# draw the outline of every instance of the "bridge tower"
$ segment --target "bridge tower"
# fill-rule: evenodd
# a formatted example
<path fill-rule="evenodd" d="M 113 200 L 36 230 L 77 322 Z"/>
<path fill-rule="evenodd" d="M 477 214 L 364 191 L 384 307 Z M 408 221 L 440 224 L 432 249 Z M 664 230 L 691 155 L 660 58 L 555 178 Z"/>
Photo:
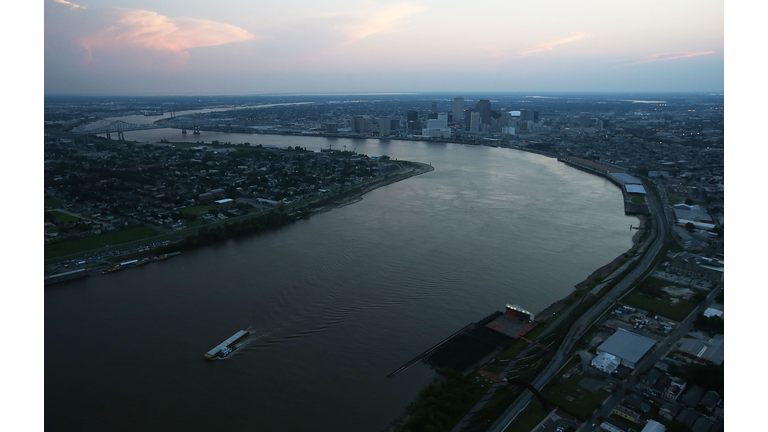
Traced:
<path fill-rule="evenodd" d="M 195 125 L 197 126 L 194 126 L 194 129 L 193 134 L 196 135 L 200 135 L 200 133 L 199 126 Z"/>
<path fill-rule="evenodd" d="M 187 132 L 186 127 L 184 126 L 182 126 L 182 134 L 186 134 Z"/>

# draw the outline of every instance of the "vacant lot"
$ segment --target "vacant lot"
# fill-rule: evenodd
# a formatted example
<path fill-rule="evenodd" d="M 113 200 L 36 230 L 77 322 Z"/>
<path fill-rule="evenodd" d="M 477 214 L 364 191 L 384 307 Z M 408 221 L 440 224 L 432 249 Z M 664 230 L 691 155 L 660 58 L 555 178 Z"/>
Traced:
<path fill-rule="evenodd" d="M 586 374 L 580 374 L 574 373 L 567 378 L 563 378 L 559 376 L 552 379 L 542 392 L 543 396 L 553 404 L 558 406 L 567 412 L 583 421 L 587 419 L 595 409 L 599 407 L 602 403 L 611 393 L 603 389 L 593 392 L 579 385 L 579 382 L 585 378 L 596 379 Z"/>
<path fill-rule="evenodd" d="M 660 296 L 635 290 L 621 300 L 626 304 L 636 308 L 649 311 L 649 313 L 656 314 L 677 321 L 682 321 L 695 307 L 697 303 L 683 298 L 670 295 L 666 292 Z"/>

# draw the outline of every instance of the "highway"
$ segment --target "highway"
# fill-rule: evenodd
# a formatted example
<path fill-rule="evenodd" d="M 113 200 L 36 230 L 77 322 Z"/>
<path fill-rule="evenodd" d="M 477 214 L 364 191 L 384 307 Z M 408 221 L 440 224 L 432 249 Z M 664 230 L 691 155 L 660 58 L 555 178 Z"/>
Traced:
<path fill-rule="evenodd" d="M 540 391 L 546 384 L 562 367 L 570 357 L 566 356 L 572 348 L 575 342 L 579 340 L 597 317 L 623 293 L 629 286 L 637 281 L 644 273 L 650 269 L 655 258 L 662 248 L 665 240 L 667 223 L 664 208 L 655 195 L 651 193 L 645 195 L 653 218 L 652 237 L 652 243 L 645 251 L 637 266 L 610 291 L 576 321 L 547 367 L 542 372 L 531 384 Z M 494 432 L 501 432 L 505 430 L 516 416 L 524 409 L 531 400 L 532 393 L 525 393 L 508 408 L 491 426 L 488 430 Z"/>

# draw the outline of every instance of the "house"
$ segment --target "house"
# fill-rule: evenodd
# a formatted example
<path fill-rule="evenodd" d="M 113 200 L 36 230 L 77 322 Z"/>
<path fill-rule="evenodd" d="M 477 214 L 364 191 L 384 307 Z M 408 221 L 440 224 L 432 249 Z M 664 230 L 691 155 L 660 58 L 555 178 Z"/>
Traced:
<path fill-rule="evenodd" d="M 687 383 L 682 379 L 676 376 L 664 392 L 662 396 L 666 399 L 670 401 L 675 401 L 682 393 L 685 388 Z"/>
<path fill-rule="evenodd" d="M 623 403 L 618 405 L 613 409 L 612 413 L 618 416 L 638 424 L 640 421 L 640 414 L 636 412 L 624 404 Z"/>
<path fill-rule="evenodd" d="M 699 417 L 691 428 L 691 432 L 709 432 L 713 425 L 711 421 L 703 417 Z"/>
<path fill-rule="evenodd" d="M 655 368 L 641 378 L 639 384 L 638 382 L 638 387 L 642 389 L 650 390 L 657 382 L 665 377 L 665 373 L 658 369 Z"/>
<path fill-rule="evenodd" d="M 644 427 L 641 432 L 664 432 L 666 431 L 666 427 L 660 423 L 653 420 L 649 420 Z"/>
<path fill-rule="evenodd" d="M 663 402 L 663 403 L 659 410 L 659 416 L 665 420 L 670 421 L 674 419 L 678 414 L 680 410 L 677 403 L 669 402 Z"/>
<path fill-rule="evenodd" d="M 705 393 L 704 389 L 698 386 L 694 385 L 685 394 L 680 401 L 683 404 L 689 407 L 694 408 L 698 405 Z"/>
<path fill-rule="evenodd" d="M 717 392 L 710 390 L 704 394 L 703 398 L 698 402 L 698 407 L 702 407 L 707 415 L 712 415 L 720 400 L 720 396 Z"/>
<path fill-rule="evenodd" d="M 604 420 L 599 426 L 601 430 L 608 432 L 627 432 L 630 430 L 623 425 L 615 421 L 608 419 Z"/>
<path fill-rule="evenodd" d="M 675 420 L 684 423 L 687 427 L 691 428 L 694 424 L 698 418 L 698 416 L 693 410 L 689 409 L 685 409 L 679 413 Z"/>

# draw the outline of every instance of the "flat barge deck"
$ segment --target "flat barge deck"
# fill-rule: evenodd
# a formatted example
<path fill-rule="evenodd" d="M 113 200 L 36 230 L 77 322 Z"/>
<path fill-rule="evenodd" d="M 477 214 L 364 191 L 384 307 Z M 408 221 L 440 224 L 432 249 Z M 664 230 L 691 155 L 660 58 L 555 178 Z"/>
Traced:
<path fill-rule="evenodd" d="M 248 335 L 250 333 L 244 330 L 240 330 L 232 336 L 227 339 L 205 354 L 204 357 L 207 359 L 214 359 L 218 357 L 225 357 L 235 350 L 230 346 Z"/>

